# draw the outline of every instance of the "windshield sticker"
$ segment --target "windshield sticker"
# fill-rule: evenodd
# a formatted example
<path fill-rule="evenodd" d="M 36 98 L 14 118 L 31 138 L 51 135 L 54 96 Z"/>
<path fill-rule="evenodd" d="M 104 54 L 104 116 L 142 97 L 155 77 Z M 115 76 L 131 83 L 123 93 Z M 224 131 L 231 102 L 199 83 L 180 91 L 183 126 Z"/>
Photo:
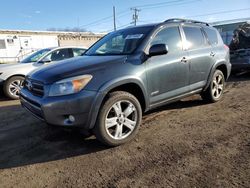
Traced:
<path fill-rule="evenodd" d="M 126 40 L 131 39 L 139 39 L 143 37 L 143 34 L 135 34 L 133 35 L 129 35 L 125 38 Z"/>

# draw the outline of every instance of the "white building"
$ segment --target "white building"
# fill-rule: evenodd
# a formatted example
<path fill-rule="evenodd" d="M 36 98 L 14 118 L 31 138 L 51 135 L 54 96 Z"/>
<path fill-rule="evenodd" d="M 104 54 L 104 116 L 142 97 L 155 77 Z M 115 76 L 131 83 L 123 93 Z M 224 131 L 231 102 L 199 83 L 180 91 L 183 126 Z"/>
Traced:
<path fill-rule="evenodd" d="M 0 30 L 0 63 L 9 62 L 16 62 L 21 60 L 28 55 L 36 50 L 48 47 L 67 46 L 73 45 L 76 46 L 89 47 L 95 42 L 103 36 L 103 34 L 82 33 L 68 32 L 60 32 L 38 31 L 32 31 L 10 30 Z"/>

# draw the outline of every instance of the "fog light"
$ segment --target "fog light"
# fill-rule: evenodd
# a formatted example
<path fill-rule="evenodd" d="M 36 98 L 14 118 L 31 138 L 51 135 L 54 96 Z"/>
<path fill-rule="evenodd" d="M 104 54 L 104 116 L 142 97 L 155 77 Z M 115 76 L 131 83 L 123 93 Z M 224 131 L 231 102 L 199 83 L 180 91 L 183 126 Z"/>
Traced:
<path fill-rule="evenodd" d="M 69 121 L 73 123 L 74 121 L 75 123 L 75 117 L 73 115 L 69 115 L 68 120 L 69 118 Z"/>

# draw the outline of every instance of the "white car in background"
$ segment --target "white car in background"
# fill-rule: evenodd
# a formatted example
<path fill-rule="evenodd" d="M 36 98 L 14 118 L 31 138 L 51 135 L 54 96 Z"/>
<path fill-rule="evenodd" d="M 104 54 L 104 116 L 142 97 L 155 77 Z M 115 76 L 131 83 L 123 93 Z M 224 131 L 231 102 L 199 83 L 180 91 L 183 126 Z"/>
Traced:
<path fill-rule="evenodd" d="M 25 76 L 26 75 L 30 72 L 42 66 L 44 66 L 51 63 L 57 62 L 62 60 L 79 56 L 83 55 L 86 50 L 86 48 L 80 47 L 55 47 L 53 48 L 48 48 L 42 49 L 32 54 L 18 63 L 12 64 L 0 64 L 0 85 L 3 85 L 3 90 L 5 95 L 10 98 L 13 99 L 18 99 L 19 97 L 19 92 L 21 87 L 22 87 Z"/>

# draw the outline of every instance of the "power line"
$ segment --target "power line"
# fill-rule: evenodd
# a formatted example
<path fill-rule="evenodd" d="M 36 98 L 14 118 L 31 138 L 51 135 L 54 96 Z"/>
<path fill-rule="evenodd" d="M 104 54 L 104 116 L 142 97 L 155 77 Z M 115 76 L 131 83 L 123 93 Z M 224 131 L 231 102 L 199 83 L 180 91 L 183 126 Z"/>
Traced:
<path fill-rule="evenodd" d="M 173 3 L 187 1 L 185 0 L 174 0 L 170 1 L 164 2 L 149 4 L 134 6 L 137 7 L 142 8 L 154 6 L 153 7 L 155 6 L 164 5 L 172 4 Z"/>
<path fill-rule="evenodd" d="M 131 25 L 131 23 L 127 23 L 127 24 L 122 25 L 116 28 L 119 29 L 124 28 Z M 114 30 L 112 29 L 108 30 L 102 32 L 107 32 L 108 33 Z"/>
<path fill-rule="evenodd" d="M 105 17 L 89 23 L 85 24 L 79 27 L 81 28 L 91 26 L 99 25 L 101 23 L 105 23 L 111 21 L 113 19 L 113 15 L 112 15 Z M 163 2 L 151 4 L 139 5 L 134 7 L 149 7 L 146 9 L 150 9 L 150 6 L 163 5 L 167 6 L 167 5 L 169 6 L 174 5 L 176 5 L 172 3 L 179 3 L 180 1 L 183 2 L 187 0 L 173 0 L 171 1 Z M 129 9 L 127 9 L 125 10 L 120 12 L 116 14 L 116 17 L 119 18 L 121 14 L 129 12 Z M 201 1 L 199 0 L 194 0 L 197 1 Z M 156 7 L 151 7 L 154 8 L 158 8 Z"/>
<path fill-rule="evenodd" d="M 206 14 L 201 14 L 199 15 L 187 16 L 192 18 L 197 17 L 201 17 L 205 16 L 214 15 L 222 14 L 236 12 L 250 10 L 250 6 L 249 8 L 239 9 L 232 10 L 226 11 L 215 12 Z"/>
<path fill-rule="evenodd" d="M 136 6 L 136 8 L 131 8 L 130 10 L 133 10 L 133 22 L 129 24 L 126 24 L 116 28 L 116 23 L 114 23 L 114 28 L 118 29 L 129 25 L 132 24 L 136 25 L 139 22 L 152 22 L 148 20 L 139 20 L 138 12 L 139 14 L 140 9 L 137 8 L 142 8 L 142 10 L 147 10 L 157 8 L 174 6 L 178 5 L 189 4 L 195 2 L 200 1 L 202 0 L 172 0 L 172 1 L 156 3 L 152 4 L 148 4 L 140 5 Z M 229 13 L 243 11 L 250 10 L 250 8 L 246 8 L 242 9 L 239 9 L 226 11 L 222 11 L 205 14 L 195 15 L 190 16 L 186 16 L 187 18 L 204 17 L 202 16 L 216 15 Z M 114 14 L 111 16 L 105 17 L 95 21 L 94 21 L 79 27 L 95 26 L 101 24 L 99 23 L 104 23 L 111 22 L 112 19 L 114 19 Z M 120 21 L 117 19 L 128 15 L 129 13 L 129 9 L 126 9 L 126 10 L 119 12 L 115 15 L 115 21 Z"/>
<path fill-rule="evenodd" d="M 201 17 L 213 15 L 217 15 L 229 13 L 243 11 L 250 10 L 250 6 L 249 8 L 240 9 L 236 9 L 227 11 L 222 11 L 216 12 L 205 14 L 195 15 L 187 16 L 184 18 L 190 18 Z M 137 22 L 147 23 L 158 22 L 154 20 L 141 20 Z"/>
<path fill-rule="evenodd" d="M 129 23 L 125 24 L 121 26 L 120 25 L 117 29 L 123 28 L 124 27 L 132 25 L 130 24 L 132 23 Z"/>
<path fill-rule="evenodd" d="M 84 27 L 90 26 L 97 25 L 100 23 L 105 23 L 113 19 L 113 15 L 109 16 L 108 16 L 97 20 L 84 25 L 80 26 L 81 28 Z M 125 10 L 120 12 L 117 14 L 117 16 L 127 12 L 129 12 L 129 10 Z"/>
<path fill-rule="evenodd" d="M 144 10 L 153 9 L 157 8 L 168 7 L 172 6 L 181 5 L 193 3 L 201 0 L 191 0 L 189 1 L 177 2 L 174 4 L 160 5 L 153 6 L 145 8 L 142 9 Z"/>

